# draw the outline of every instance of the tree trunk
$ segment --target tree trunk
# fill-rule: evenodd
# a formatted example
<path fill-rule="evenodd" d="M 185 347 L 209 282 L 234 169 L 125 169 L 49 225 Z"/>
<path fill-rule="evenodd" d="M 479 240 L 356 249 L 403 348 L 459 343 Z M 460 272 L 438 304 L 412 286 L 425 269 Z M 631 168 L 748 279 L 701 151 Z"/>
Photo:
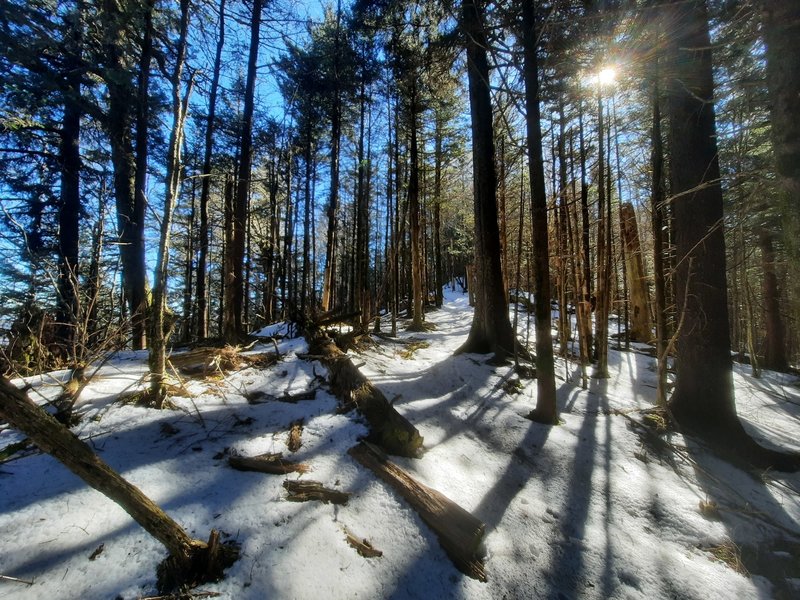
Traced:
<path fill-rule="evenodd" d="M 412 293 L 412 322 L 409 328 L 412 331 L 421 331 L 424 327 L 424 292 L 423 288 L 424 272 L 422 245 L 422 235 L 420 223 L 420 214 L 421 210 L 419 198 L 420 192 L 419 169 L 418 126 L 418 118 L 420 110 L 418 106 L 416 86 L 414 83 L 409 109 L 409 131 L 410 129 L 408 196 L 410 224 L 411 249 Z"/>
<path fill-rule="evenodd" d="M 365 123 L 368 100 L 363 81 L 361 87 L 361 99 L 359 133 L 358 152 L 356 211 L 355 268 L 355 285 L 353 291 L 356 309 L 360 316 L 357 320 L 357 328 L 364 333 L 368 330 L 371 314 L 369 283 L 369 207 L 368 170 L 370 166 L 369 157 L 365 157 Z"/>
<path fill-rule="evenodd" d="M 786 351 L 785 330 L 780 308 L 780 292 L 776 267 L 776 258 L 773 243 L 773 233 L 762 227 L 758 233 L 759 244 L 761 251 L 761 260 L 763 273 L 762 292 L 763 296 L 765 331 L 763 367 L 768 369 L 780 371 L 788 371 L 789 363 Z"/>
<path fill-rule="evenodd" d="M 132 333 L 132 348 L 139 349 L 145 348 L 145 332 L 147 305 L 146 274 L 144 244 L 144 209 L 135 191 L 136 164 L 133 146 L 132 133 L 131 98 L 135 97 L 132 77 L 125 64 L 124 52 L 120 45 L 125 38 L 124 25 L 130 17 L 114 0 L 105 0 L 104 5 L 104 51 L 106 58 L 105 78 L 108 91 L 108 107 L 106 126 L 109 138 L 114 175 L 113 180 L 117 211 L 118 231 L 124 293 L 130 316 Z"/>
<path fill-rule="evenodd" d="M 664 209 L 665 196 L 664 185 L 664 158 L 661 124 L 660 96 L 658 58 L 654 58 L 654 67 L 652 99 L 653 107 L 651 136 L 652 140 L 651 162 L 652 174 L 651 199 L 651 219 L 653 234 L 653 261 L 654 273 L 656 332 L 656 342 L 658 370 L 656 405 L 663 408 L 667 406 L 667 328 L 666 277 L 664 265 L 665 240 L 664 231 L 665 224 Z"/>
<path fill-rule="evenodd" d="M 443 273 L 441 238 L 442 171 L 443 157 L 443 145 L 444 129 L 443 118 L 438 110 L 435 115 L 434 162 L 434 199 L 433 203 L 434 235 L 434 274 L 435 300 L 436 306 L 440 308 L 443 304 L 443 288 L 445 283 Z"/>
<path fill-rule="evenodd" d="M 153 53 L 153 16 L 155 0 L 146 0 L 141 7 L 142 13 L 142 41 L 139 62 L 136 102 L 135 127 L 135 168 L 133 196 L 133 220 L 137 228 L 136 234 L 138 246 L 137 253 L 141 253 L 141 258 L 137 257 L 138 262 L 145 271 L 145 227 L 147 200 L 147 185 L 149 150 L 150 94 L 149 96 L 150 70 Z M 147 326 L 146 320 L 148 305 L 146 275 L 142 275 L 142 291 L 145 295 L 139 318 L 132 308 L 134 335 L 134 349 L 140 339 L 143 348 L 146 344 Z"/>
<path fill-rule="evenodd" d="M 136 487 L 123 478 L 96 455 L 89 446 L 31 401 L 5 378 L 0 378 L 0 418 L 6 420 L 30 438 L 38 447 L 58 460 L 90 486 L 120 506 L 143 528 L 167 548 L 176 567 L 186 576 L 197 575 L 206 582 L 222 576 L 222 570 L 236 560 L 234 551 L 219 563 L 211 558 L 208 545 L 192 538 L 173 520 Z M 217 572 L 211 572 L 215 565 L 219 567 Z M 206 569 L 205 578 L 199 573 Z"/>
<path fill-rule="evenodd" d="M 556 232 L 558 258 L 556 262 L 557 270 L 559 316 L 558 321 L 559 343 L 559 354 L 564 357 L 568 357 L 569 349 L 569 340 L 571 336 L 571 318 L 568 311 L 567 293 L 568 287 L 568 259 L 567 242 L 568 238 L 567 221 L 567 210 L 566 206 L 568 193 L 566 157 L 564 100 L 559 101 L 559 128 L 556 147 L 559 167 L 558 172 L 558 193 L 556 198 L 557 204 L 555 234 Z"/>
<path fill-rule="evenodd" d="M 219 30 L 209 96 L 209 106 L 205 133 L 200 204 L 199 241 L 199 249 L 196 282 L 197 314 L 197 337 L 202 340 L 208 337 L 209 314 L 207 285 L 208 277 L 209 227 L 209 212 L 208 207 L 210 194 L 213 146 L 216 112 L 216 103 L 219 85 L 222 52 L 224 47 L 225 37 L 225 10 L 226 0 L 220 0 L 219 9 Z"/>
<path fill-rule="evenodd" d="M 677 371 L 676 386 L 671 402 L 671 409 L 678 419 L 703 430 L 724 430 L 736 422 L 729 333 L 725 249 L 723 230 L 723 202 L 717 150 L 713 94 L 712 66 L 707 14 L 704 2 L 693 2 L 688 5 L 675 1 L 671 12 L 677 26 L 669 38 L 670 66 L 668 84 L 669 101 L 668 105 L 672 202 L 675 220 L 676 270 L 675 275 L 680 327 L 677 340 Z"/>
<path fill-rule="evenodd" d="M 180 0 L 181 13 L 179 39 L 177 44 L 175 63 L 171 78 L 172 94 L 172 128 L 170 133 L 165 182 L 165 196 L 161 226 L 153 293 L 149 359 L 151 374 L 151 401 L 157 409 L 162 408 L 166 395 L 166 346 L 173 325 L 166 320 L 168 310 L 166 301 L 171 229 L 174 207 L 179 194 L 181 183 L 181 155 L 184 127 L 192 85 L 188 86 L 185 97 L 182 97 L 182 78 L 186 51 L 190 0 Z"/>
<path fill-rule="evenodd" d="M 193 333 L 193 274 L 194 276 L 193 264 L 195 253 L 195 233 L 196 211 L 196 179 L 192 179 L 191 186 L 191 202 L 190 211 L 187 220 L 187 232 L 185 248 L 184 267 L 184 279 L 182 329 L 181 338 L 183 343 L 187 343 L 191 342 Z"/>
<path fill-rule="evenodd" d="M 769 93 L 773 146 L 781 198 L 780 213 L 782 217 L 783 240 L 787 250 L 790 277 L 795 303 L 794 307 L 795 319 L 800 319 L 800 272 L 800 115 L 798 111 L 798 100 L 800 96 L 800 3 L 795 0 L 762 0 L 764 37 L 766 42 L 767 84 Z"/>
<path fill-rule="evenodd" d="M 597 295 L 595 321 L 595 340 L 597 360 L 597 365 L 593 376 L 599 378 L 608 378 L 608 326 L 610 291 L 610 247 L 608 234 L 611 224 L 607 214 L 606 203 L 611 201 L 606 196 L 606 183 L 604 115 L 601 83 L 598 79 L 597 101 L 598 113 L 598 218 L 597 241 Z"/>
<path fill-rule="evenodd" d="M 532 230 L 534 261 L 534 290 L 536 337 L 537 406 L 528 416 L 539 422 L 553 424 L 558 422 L 556 402 L 551 322 L 549 256 L 547 213 L 547 203 L 543 165 L 538 70 L 537 41 L 535 25 L 535 14 L 533 0 L 522 0 L 522 11 L 525 94 L 528 166 L 530 173 L 532 216 Z"/>
<path fill-rule="evenodd" d="M 636 218 L 633 205 L 628 202 L 620 205 L 620 219 L 622 230 L 622 244 L 625 249 L 624 258 L 626 262 L 625 275 L 626 273 L 630 295 L 631 314 L 630 325 L 630 339 L 637 342 L 648 343 L 652 340 L 652 327 L 650 317 L 649 298 Z"/>
<path fill-rule="evenodd" d="M 233 210 L 233 233 L 230 244 L 227 249 L 230 259 L 227 263 L 226 294 L 225 310 L 226 312 L 224 338 L 229 344 L 237 344 L 243 335 L 244 281 L 244 265 L 248 204 L 253 151 L 252 142 L 255 86 L 257 75 L 257 65 L 262 7 L 263 0 L 253 0 L 250 33 L 250 41 L 242 120 L 239 166 Z"/>
<path fill-rule="evenodd" d="M 60 134 L 60 156 L 61 178 L 59 212 L 58 243 L 59 276 L 58 281 L 58 306 L 57 321 L 59 325 L 58 339 L 73 360 L 81 360 L 80 356 L 87 348 L 76 348 L 76 342 L 88 343 L 83 330 L 84 340 L 78 340 L 78 326 L 80 322 L 79 283 L 78 273 L 81 201 L 80 186 L 81 158 L 80 154 L 81 112 L 80 104 L 82 71 L 81 67 L 82 45 L 82 21 L 83 5 L 79 1 L 75 10 L 70 16 L 69 51 L 65 53 L 66 86 L 64 90 L 64 109 Z"/>
<path fill-rule="evenodd" d="M 479 0 L 462 0 L 462 25 L 466 47 L 472 134 L 474 212 L 475 218 L 475 285 L 476 304 L 472 325 L 467 340 L 457 352 L 495 353 L 498 358 L 512 355 L 516 341 L 508 315 L 508 306 L 504 295 L 496 191 L 497 183 L 494 158 L 494 142 L 487 43 Z"/>
<path fill-rule="evenodd" d="M 582 98 L 578 98 L 579 144 L 581 181 L 580 197 L 581 201 L 581 248 L 583 275 L 582 300 L 585 311 L 585 317 L 589 325 L 587 332 L 587 341 L 590 352 L 593 345 L 591 326 L 591 314 L 594 309 L 594 303 L 592 298 L 593 288 L 591 261 L 591 231 L 589 213 L 587 171 L 587 154 L 583 123 L 583 103 Z"/>

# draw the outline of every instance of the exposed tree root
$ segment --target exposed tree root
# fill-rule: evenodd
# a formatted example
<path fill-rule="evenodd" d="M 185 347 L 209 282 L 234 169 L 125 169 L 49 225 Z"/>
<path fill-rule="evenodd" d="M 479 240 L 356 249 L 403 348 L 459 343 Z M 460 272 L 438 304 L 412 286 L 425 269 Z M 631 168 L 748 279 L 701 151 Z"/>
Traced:
<path fill-rule="evenodd" d="M 235 562 L 239 556 L 239 546 L 234 542 L 221 542 L 218 530 L 212 530 L 207 543 L 203 543 L 195 540 L 187 553 L 181 556 L 170 554 L 159 566 L 157 572 L 158 577 L 157 586 L 160 593 L 165 593 L 192 588 L 203 583 L 213 582 L 222 579 L 224 570 Z"/>

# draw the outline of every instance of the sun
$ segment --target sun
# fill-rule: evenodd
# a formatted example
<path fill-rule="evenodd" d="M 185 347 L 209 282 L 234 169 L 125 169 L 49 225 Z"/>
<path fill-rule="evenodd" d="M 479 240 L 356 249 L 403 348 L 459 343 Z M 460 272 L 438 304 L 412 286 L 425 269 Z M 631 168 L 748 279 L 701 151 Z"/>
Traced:
<path fill-rule="evenodd" d="M 602 86 L 610 85 L 615 81 L 617 76 L 617 72 L 616 68 L 612 66 L 608 66 L 600 70 L 597 75 L 597 82 Z"/>

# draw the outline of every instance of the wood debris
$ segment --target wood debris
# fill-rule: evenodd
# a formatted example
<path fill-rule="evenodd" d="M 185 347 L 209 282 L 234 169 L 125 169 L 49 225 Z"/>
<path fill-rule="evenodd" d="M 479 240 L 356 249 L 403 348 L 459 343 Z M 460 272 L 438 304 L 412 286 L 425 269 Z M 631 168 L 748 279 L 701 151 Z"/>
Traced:
<path fill-rule="evenodd" d="M 360 556 L 367 558 L 371 558 L 382 557 L 383 552 L 373 547 L 373 545 L 366 539 L 360 539 L 346 529 L 345 530 L 346 540 L 348 544 L 357 551 Z"/>
<path fill-rule="evenodd" d="M 311 470 L 310 466 L 302 463 L 297 463 L 292 461 L 284 460 L 282 453 L 267 453 L 255 457 L 229 456 L 229 465 L 235 469 L 242 471 L 254 471 L 269 474 L 286 474 L 294 472 L 305 473 Z"/>
<path fill-rule="evenodd" d="M 381 479 L 387 483 L 404 498 L 436 534 L 442 547 L 458 569 L 469 576 L 481 581 L 486 581 L 486 575 L 483 563 L 483 550 L 482 543 L 485 532 L 485 524 L 454 502 L 439 492 L 418 482 L 402 469 L 388 460 L 384 453 L 373 444 L 362 443 L 347 452 L 360 463 L 371 470 Z"/>
<path fill-rule="evenodd" d="M 344 505 L 349 501 L 350 493 L 325 488 L 320 482 L 308 480 L 304 481 L 293 481 L 287 480 L 282 484 L 288 493 L 287 499 L 291 501 L 302 502 L 313 500 L 329 503 Z"/>
<path fill-rule="evenodd" d="M 290 430 L 287 441 L 287 446 L 290 452 L 296 452 L 301 448 L 302 444 L 301 438 L 303 430 L 303 419 L 302 418 L 292 422 L 290 426 Z"/>

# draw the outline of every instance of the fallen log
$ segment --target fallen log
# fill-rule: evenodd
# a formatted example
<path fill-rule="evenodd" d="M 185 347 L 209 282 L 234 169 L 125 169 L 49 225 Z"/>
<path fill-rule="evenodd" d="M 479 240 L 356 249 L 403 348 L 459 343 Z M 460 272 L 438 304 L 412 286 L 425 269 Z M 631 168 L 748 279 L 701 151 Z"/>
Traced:
<path fill-rule="evenodd" d="M 137 488 L 121 476 L 96 455 L 90 447 L 29 399 L 23 391 L 17 388 L 4 377 L 0 377 L 0 417 L 24 433 L 42 450 L 55 458 L 89 485 L 123 508 L 136 522 L 166 547 L 170 554 L 159 568 L 159 591 L 169 591 L 184 586 L 191 587 L 205 581 L 214 581 L 222 577 L 223 570 L 234 562 L 238 556 L 238 550 L 235 546 L 219 543 L 219 534 L 212 529 L 208 543 L 190 537 L 185 530 Z"/>
<path fill-rule="evenodd" d="M 313 500 L 341 505 L 347 504 L 350 497 L 350 493 L 325 488 L 320 482 L 308 480 L 304 481 L 293 481 L 287 480 L 282 484 L 288 493 L 287 499 L 291 501 L 302 502 Z"/>
<path fill-rule="evenodd" d="M 442 547 L 458 569 L 467 575 L 481 581 L 487 581 L 483 561 L 483 552 L 482 541 L 485 534 L 485 524 L 467 511 L 439 492 L 418 482 L 402 469 L 390 461 L 380 449 L 371 444 L 362 443 L 347 451 L 355 460 L 372 471 L 395 490 L 412 506 L 422 519 L 436 534 Z"/>
<path fill-rule="evenodd" d="M 309 400 L 314 400 L 316 397 L 316 389 L 292 394 L 285 394 L 278 396 L 257 390 L 244 394 L 249 404 L 261 404 L 275 401 L 295 404 L 300 401 Z"/>
<path fill-rule="evenodd" d="M 282 453 L 269 453 L 253 457 L 229 456 L 229 465 L 233 468 L 242 471 L 252 471 L 270 474 L 286 474 L 294 472 L 305 473 L 311 470 L 308 465 L 285 460 L 282 459 Z"/>
<path fill-rule="evenodd" d="M 333 392 L 346 407 L 355 407 L 366 419 L 370 428 L 369 440 L 391 454 L 408 457 L 417 457 L 420 452 L 423 440 L 417 429 L 392 406 L 382 392 L 377 388 L 361 373 L 348 356 L 339 349 L 331 339 L 321 334 L 312 339 L 310 353 L 314 355 L 328 368 L 330 385 Z"/>

